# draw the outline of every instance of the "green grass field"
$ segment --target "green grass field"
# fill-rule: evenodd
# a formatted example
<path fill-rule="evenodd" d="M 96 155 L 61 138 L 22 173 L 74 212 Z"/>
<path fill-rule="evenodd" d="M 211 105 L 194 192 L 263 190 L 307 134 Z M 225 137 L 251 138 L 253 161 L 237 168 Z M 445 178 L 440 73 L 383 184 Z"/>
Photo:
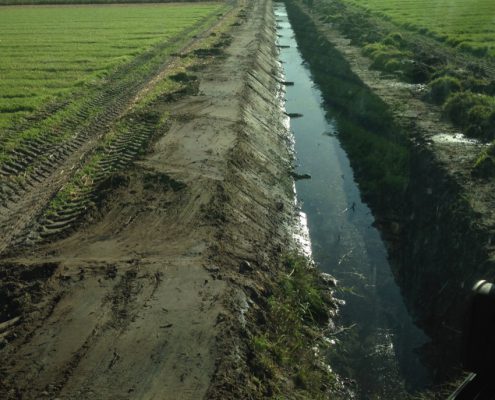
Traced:
<path fill-rule="evenodd" d="M 69 4 L 73 5 L 78 4 L 126 4 L 149 3 L 170 3 L 193 2 L 200 2 L 205 0 L 152 0 L 154 1 L 146 0 L 0 0 L 0 6 L 5 5 L 56 5 Z"/>
<path fill-rule="evenodd" d="M 388 17 L 393 21 L 406 27 L 428 33 L 438 39 L 471 52 L 481 55 L 488 54 L 495 57 L 495 1 L 491 0 L 345 0 L 346 2 L 365 7 Z"/>
<path fill-rule="evenodd" d="M 197 23 L 220 10 L 223 4 L 219 3 L 190 4 L 107 5 L 89 6 L 42 6 L 0 7 L 0 129 L 8 127 L 16 116 L 23 116 L 39 108 L 54 99 L 59 99 L 67 95 L 76 95 L 80 87 L 102 79 L 117 67 L 130 61 L 135 57 L 155 45 L 180 36 Z"/>

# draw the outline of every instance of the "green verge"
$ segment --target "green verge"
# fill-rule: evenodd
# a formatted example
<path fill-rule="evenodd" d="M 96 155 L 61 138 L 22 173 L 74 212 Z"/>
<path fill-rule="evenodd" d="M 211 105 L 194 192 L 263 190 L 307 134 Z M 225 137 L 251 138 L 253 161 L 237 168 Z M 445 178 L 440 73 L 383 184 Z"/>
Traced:
<path fill-rule="evenodd" d="M 395 23 L 408 29 L 421 32 L 437 40 L 475 55 L 483 56 L 488 54 L 495 57 L 495 26 L 492 21 L 495 14 L 495 3 L 491 0 L 474 0 L 468 2 L 464 0 L 451 0 L 447 2 L 440 0 L 344 0 L 348 3 L 361 6 L 381 17 L 389 19 Z"/>
<path fill-rule="evenodd" d="M 258 325 L 259 332 L 251 338 L 250 346 L 251 356 L 250 363 L 254 376 L 254 385 L 264 392 L 262 396 L 277 399 L 327 399 L 330 394 L 336 394 L 337 378 L 326 365 L 318 361 L 318 352 L 324 350 L 328 345 L 323 333 L 331 314 L 331 309 L 335 314 L 337 306 L 331 292 L 319 277 L 318 273 L 305 256 L 291 254 L 284 257 L 281 267 L 274 278 L 265 310 L 264 323 Z"/>

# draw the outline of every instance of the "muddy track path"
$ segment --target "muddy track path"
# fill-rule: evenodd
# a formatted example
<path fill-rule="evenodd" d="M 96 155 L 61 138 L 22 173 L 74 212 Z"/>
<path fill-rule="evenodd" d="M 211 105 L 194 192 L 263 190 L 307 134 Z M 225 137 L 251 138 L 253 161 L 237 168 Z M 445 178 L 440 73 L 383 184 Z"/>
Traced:
<path fill-rule="evenodd" d="M 288 134 L 283 122 L 285 118 L 277 96 L 280 88 L 276 55 L 273 9 L 270 0 L 259 0 L 240 6 L 236 19 L 229 21 L 232 43 L 202 68 L 196 71 L 198 90 L 175 99 L 156 104 L 155 113 L 171 116 L 168 129 L 156 136 L 149 152 L 137 161 L 133 160 L 113 175 L 120 181 L 88 220 L 66 236 L 21 249 L 0 263 L 0 358 L 0 397 L 7 399 L 229 399 L 256 398 L 257 386 L 250 384 L 247 311 L 256 306 L 249 295 L 262 298 L 264 278 L 276 268 L 281 251 L 291 244 L 287 226 L 292 223 L 293 202 L 292 181 L 289 174 L 291 159 Z M 116 141 L 112 151 L 117 154 L 122 143 Z M 59 185 L 55 171 L 51 176 L 55 187 Z"/>
<path fill-rule="evenodd" d="M 0 166 L 0 254 L 9 250 L 9 246 L 28 243 L 39 238 L 37 234 L 27 237 L 30 227 L 35 219 L 40 216 L 50 200 L 81 168 L 90 154 L 112 128 L 116 121 L 131 110 L 137 99 L 147 92 L 152 84 L 180 61 L 180 55 L 186 53 L 209 34 L 217 26 L 230 15 L 231 11 L 212 24 L 206 25 L 202 31 L 191 39 L 183 42 L 188 33 L 204 25 L 203 21 L 170 41 L 158 44 L 114 72 L 95 93 L 83 93 L 78 96 L 89 96 L 74 112 L 60 122 L 50 127 L 38 137 L 24 139 L 12 151 L 5 147 L 9 140 L 38 123 L 50 118 L 59 110 L 69 106 L 68 101 L 48 106 L 30 119 L 7 131 L 0 139 L 0 150 L 10 158 Z M 169 49 L 174 46 L 179 50 L 169 55 Z"/>

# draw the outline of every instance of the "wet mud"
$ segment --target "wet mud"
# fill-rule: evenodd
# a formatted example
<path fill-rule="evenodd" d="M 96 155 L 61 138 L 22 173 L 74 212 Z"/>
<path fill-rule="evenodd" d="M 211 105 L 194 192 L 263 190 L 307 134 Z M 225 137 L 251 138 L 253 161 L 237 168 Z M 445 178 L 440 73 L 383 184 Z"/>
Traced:
<path fill-rule="evenodd" d="M 288 227 L 294 220 L 290 142 L 283 125 L 284 115 L 277 96 L 280 89 L 276 59 L 274 20 L 270 0 L 239 4 L 225 21 L 229 24 L 229 39 L 220 50 L 195 52 L 209 62 L 193 71 L 197 89 L 161 102 L 155 112 L 171 117 L 165 131 L 148 126 L 153 137 L 148 150 L 96 186 L 97 194 L 105 193 L 82 221 L 63 234 L 21 246 L 9 240 L 17 228 L 7 231 L 2 246 L 4 255 L 0 268 L 1 303 L 0 316 L 0 397 L 7 399 L 53 399 L 128 398 L 193 399 L 259 398 L 261 388 L 253 383 L 249 362 L 249 332 L 254 321 L 245 314 L 265 303 L 265 284 L 278 266 L 281 253 L 294 246 Z M 31 225 L 33 215 L 26 212 L 20 224 Z M 4 221 L 14 217 L 14 211 L 2 213 Z M 63 222 L 74 215 L 57 213 Z M 36 186 L 26 188 L 34 199 Z M 44 197 L 37 197 L 38 206 L 43 206 Z M 61 159 L 59 169 L 70 163 Z"/>

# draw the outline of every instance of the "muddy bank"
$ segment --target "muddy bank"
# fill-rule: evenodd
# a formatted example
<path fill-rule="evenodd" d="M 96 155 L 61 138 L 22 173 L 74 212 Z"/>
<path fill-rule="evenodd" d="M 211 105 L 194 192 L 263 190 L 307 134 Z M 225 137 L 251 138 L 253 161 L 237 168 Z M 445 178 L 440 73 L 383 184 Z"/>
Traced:
<path fill-rule="evenodd" d="M 105 196 L 69 234 L 27 247 L 9 249 L 0 266 L 1 307 L 0 314 L 1 365 L 0 370 L 0 397 L 7 399 L 30 399 L 51 398 L 70 399 L 103 398 L 218 399 L 259 398 L 279 392 L 288 398 L 330 389 L 321 379 L 323 369 L 314 355 L 313 344 L 322 338 L 317 326 L 326 324 L 332 304 L 332 289 L 313 272 L 299 266 L 297 274 L 283 256 L 295 248 L 290 229 L 295 219 L 290 142 L 278 96 L 281 83 L 276 58 L 274 21 L 271 1 L 262 0 L 240 5 L 223 22 L 229 29 L 210 34 L 227 36 L 226 45 L 200 55 L 209 60 L 185 72 L 195 76 L 192 90 L 160 99 L 154 112 L 171 117 L 165 132 L 157 132 L 147 154 L 107 181 Z M 312 290 L 321 320 L 309 320 L 296 327 L 300 365 L 284 365 L 279 361 L 263 363 L 273 357 L 271 349 L 252 338 L 272 337 L 275 318 L 268 299 L 283 299 L 279 282 L 292 282 L 297 279 Z"/>
<path fill-rule="evenodd" d="M 440 382 L 457 373 L 461 323 L 470 287 L 476 280 L 493 278 L 492 258 L 493 212 L 493 182 L 475 180 L 471 174 L 474 163 L 484 145 L 476 141 L 464 140 L 461 132 L 442 119 L 439 107 L 423 102 L 424 85 L 401 82 L 389 74 L 385 75 L 371 69 L 372 61 L 333 24 L 325 22 L 325 15 L 319 12 L 319 3 L 312 3 L 312 11 L 300 2 L 291 1 L 287 4 L 292 12 L 292 23 L 301 36 L 312 35 L 311 46 L 320 48 L 322 54 L 330 53 L 334 58 L 320 69 L 318 65 L 312 70 L 327 102 L 337 104 L 343 114 L 365 116 L 355 127 L 343 127 L 340 136 L 349 155 L 361 188 L 377 219 L 383 235 L 388 244 L 394 268 L 394 275 L 402 290 L 406 304 L 417 322 L 432 339 L 432 344 L 420 350 L 425 363 L 430 366 L 436 381 Z M 376 138 L 366 141 L 359 133 L 359 125 L 372 129 L 376 121 L 371 114 L 380 109 L 385 111 L 375 114 L 379 126 L 385 122 L 383 130 L 376 130 Z M 383 179 L 390 168 L 397 173 L 392 186 L 383 185 Z M 352 90 L 359 86 L 371 88 L 373 96 L 363 95 L 363 89 Z M 324 76 L 336 73 L 343 83 L 335 82 Z M 387 156 L 397 153 L 397 145 L 404 156 L 400 159 Z M 383 157 L 367 158 L 375 152 L 382 152 Z M 364 158 L 358 148 L 366 143 Z"/>

